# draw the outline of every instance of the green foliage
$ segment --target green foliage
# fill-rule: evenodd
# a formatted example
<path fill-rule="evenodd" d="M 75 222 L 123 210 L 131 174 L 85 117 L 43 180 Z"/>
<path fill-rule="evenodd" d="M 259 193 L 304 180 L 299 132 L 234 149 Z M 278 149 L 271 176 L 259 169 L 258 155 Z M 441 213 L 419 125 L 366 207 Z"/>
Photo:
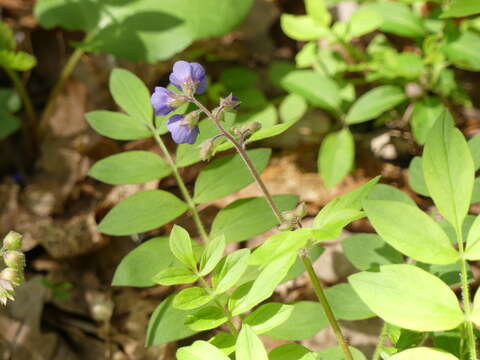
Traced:
<path fill-rule="evenodd" d="M 113 286 L 130 286 L 143 287 L 152 286 L 156 283 L 152 279 L 154 275 L 170 266 L 174 261 L 173 255 L 170 251 L 167 237 L 155 237 L 138 246 L 123 258 L 121 262 L 116 269 L 112 282 Z"/>
<path fill-rule="evenodd" d="M 458 254 L 452 245 L 448 237 L 438 224 L 426 214 L 416 207 L 401 202 L 380 200 L 368 200 L 364 202 L 364 208 L 370 221 L 379 235 L 390 245 L 399 251 L 417 260 L 433 264 L 449 264 L 458 261 Z"/>
<path fill-rule="evenodd" d="M 310 338 L 328 325 L 328 321 L 319 302 L 304 301 L 292 303 L 293 311 L 287 320 L 275 328 L 265 333 L 265 335 L 273 339 L 286 340 L 302 340 Z"/>
<path fill-rule="evenodd" d="M 161 190 L 147 190 L 130 196 L 119 203 L 104 217 L 98 226 L 98 230 L 103 233 L 116 236 L 136 234 L 154 229 L 167 223 L 184 213 L 187 209 L 187 205 L 172 194 Z M 168 208 L 168 212 L 164 211 Z"/>
<path fill-rule="evenodd" d="M 203 341 L 195 341 L 191 346 L 178 349 L 176 356 L 178 360 L 228 360 L 231 359 L 215 346 L 207 342 Z"/>
<path fill-rule="evenodd" d="M 102 135 L 117 140 L 134 140 L 152 137 L 152 133 L 142 124 L 132 117 L 121 113 L 100 110 L 102 111 L 93 111 L 85 114 L 85 118 L 93 129 Z"/>
<path fill-rule="evenodd" d="M 281 324 L 287 320 L 290 316 L 293 310 L 294 306 L 280 303 L 268 303 L 258 307 L 256 310 L 251 313 L 243 320 L 245 324 L 249 325 L 256 334 L 261 334 L 273 329 Z"/>
<path fill-rule="evenodd" d="M 460 228 L 468 211 L 472 194 L 474 179 L 474 165 L 468 145 L 465 139 L 459 130 L 453 127 L 451 115 L 444 113 L 436 122 L 426 142 L 423 158 L 423 170 L 426 184 L 432 198 L 441 214 L 456 228 Z"/>
<path fill-rule="evenodd" d="M 268 360 L 268 356 L 265 348 L 261 340 L 259 339 L 250 326 L 244 324 L 240 333 L 237 340 L 236 346 L 236 350 L 235 354 L 237 359 L 254 360 Z"/>
<path fill-rule="evenodd" d="M 318 166 L 319 172 L 327 188 L 333 187 L 339 183 L 352 169 L 354 161 L 355 146 L 353 137 L 348 128 L 347 128 L 335 133 L 330 133 L 323 141 L 319 152 L 318 161 Z"/>
<path fill-rule="evenodd" d="M 383 240 L 379 235 L 373 234 L 357 234 L 342 240 L 342 248 L 345 255 L 350 262 L 359 270 L 368 270 L 382 265 L 403 263 L 403 256 L 396 250 Z"/>
<path fill-rule="evenodd" d="M 202 203 L 214 200 L 223 197 L 241 189 L 254 181 L 254 179 L 247 169 L 243 165 L 243 161 L 239 155 L 228 155 L 213 161 L 204 168 L 199 174 L 195 183 L 194 196 L 195 202 Z M 266 166 L 271 154 L 271 149 L 255 149 L 247 152 L 252 160 L 258 172 L 261 173 Z"/>
<path fill-rule="evenodd" d="M 272 228 L 279 223 L 272 213 L 267 202 L 264 198 L 245 198 L 237 200 L 223 208 L 216 216 L 212 223 L 211 236 L 214 237 L 220 234 L 224 234 L 227 242 L 237 242 L 246 240 L 264 232 Z M 292 210 L 298 202 L 298 197 L 293 195 L 277 195 L 272 198 L 281 211 Z"/>
<path fill-rule="evenodd" d="M 441 16 L 445 18 L 450 17 L 463 17 L 476 14 L 480 14 L 480 4 L 474 1 L 470 0 L 455 0 L 450 3 L 449 8 Z"/>
<path fill-rule="evenodd" d="M 340 346 L 334 346 L 321 351 L 317 354 L 316 360 L 343 360 L 344 358 L 344 354 Z M 353 358 L 353 360 L 366 360 L 366 357 L 357 349 L 349 346 L 349 348 L 352 354 Z"/>
<path fill-rule="evenodd" d="M 152 346 L 166 344 L 170 342 L 185 338 L 196 333 L 185 325 L 184 325 L 187 315 L 192 313 L 192 311 L 179 310 L 173 307 L 173 303 L 174 295 L 171 295 L 164 300 L 159 304 L 150 318 L 148 326 L 146 341 L 146 346 Z"/>
<path fill-rule="evenodd" d="M 421 360 L 425 359 L 438 360 L 458 360 L 458 358 L 452 355 L 437 349 L 422 347 L 418 347 L 420 348 L 416 348 L 405 350 L 400 353 L 396 354 L 389 359 L 394 360 Z"/>
<path fill-rule="evenodd" d="M 145 61 L 152 63 L 161 60 L 165 60 L 184 49 L 197 39 L 219 36 L 229 32 L 239 24 L 248 12 L 252 4 L 251 0 L 239 2 L 228 0 L 224 1 L 220 4 L 214 0 L 169 0 L 165 1 L 145 0 L 115 3 L 105 0 L 98 1 L 84 0 L 41 0 L 36 3 L 34 14 L 41 25 L 48 29 L 60 26 L 68 30 L 80 30 L 87 31 L 88 35 L 83 42 L 76 45 L 85 50 L 97 53 L 109 53 L 117 57 L 127 59 L 134 62 Z"/>
<path fill-rule="evenodd" d="M 409 329 L 420 331 L 435 331 L 454 329 L 464 321 L 464 315 L 459 306 L 458 301 L 455 295 L 446 284 L 436 277 L 417 267 L 410 265 L 395 265 L 382 265 L 377 272 L 363 272 L 349 276 L 349 282 L 360 297 L 373 312 L 389 323 Z"/>
<path fill-rule="evenodd" d="M 99 161 L 90 169 L 89 174 L 92 177 L 103 182 L 114 185 L 129 184 L 137 184 L 159 179 L 168 176 L 172 171 L 170 167 L 157 155 L 151 152 L 143 151 L 129 151 L 108 157 Z"/>
<path fill-rule="evenodd" d="M 350 109 L 345 120 L 349 124 L 354 124 L 364 122 L 376 118 L 384 112 L 393 108 L 406 100 L 406 96 L 401 88 L 390 85 L 387 85 L 378 87 L 366 93 L 359 98 Z"/>

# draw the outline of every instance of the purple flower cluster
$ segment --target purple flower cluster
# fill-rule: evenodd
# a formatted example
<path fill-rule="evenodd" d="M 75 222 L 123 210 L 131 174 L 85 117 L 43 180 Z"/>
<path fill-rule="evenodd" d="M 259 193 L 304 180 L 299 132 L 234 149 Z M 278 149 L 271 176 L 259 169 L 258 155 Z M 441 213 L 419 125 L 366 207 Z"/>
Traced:
<path fill-rule="evenodd" d="M 178 94 L 163 87 L 156 87 L 154 92 L 151 97 L 151 103 L 155 110 L 155 116 L 163 116 L 167 115 L 173 111 L 179 106 L 189 101 L 192 96 L 204 93 L 207 87 L 207 79 L 205 70 L 199 63 L 191 63 L 184 61 L 178 61 L 173 65 L 173 70 L 169 77 L 170 83 L 184 94 Z M 185 117 L 181 115 L 172 115 L 167 122 L 167 129 L 171 132 L 173 140 L 177 143 L 185 143 L 194 144 L 199 133 L 199 129 L 197 125 L 198 117 Z"/>

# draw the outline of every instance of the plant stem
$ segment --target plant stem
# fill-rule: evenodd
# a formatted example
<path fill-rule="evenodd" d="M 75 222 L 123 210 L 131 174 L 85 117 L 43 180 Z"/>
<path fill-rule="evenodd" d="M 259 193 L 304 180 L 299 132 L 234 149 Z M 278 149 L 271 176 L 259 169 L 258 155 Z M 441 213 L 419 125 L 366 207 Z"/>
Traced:
<path fill-rule="evenodd" d="M 460 257 L 461 276 L 462 290 L 462 294 L 464 305 L 464 310 L 467 316 L 467 320 L 465 323 L 467 334 L 467 339 L 469 350 L 471 360 L 477 360 L 477 356 L 476 341 L 473 329 L 473 324 L 469 317 L 471 313 L 471 307 L 468 280 L 467 262 L 464 256 L 464 248 L 463 239 L 462 228 L 461 224 L 457 224 L 456 229 L 456 234 Z"/>
<path fill-rule="evenodd" d="M 225 308 L 215 296 L 215 295 L 210 287 L 203 277 L 199 276 L 199 279 L 201 284 L 207 293 L 213 297 L 215 303 L 224 313 L 226 315 L 228 319 L 227 321 L 227 325 L 232 335 L 236 336 L 238 333 L 238 331 L 236 327 L 233 322 L 232 317 L 229 311 L 225 309 Z"/>
<path fill-rule="evenodd" d="M 59 78 L 57 82 L 52 90 L 49 95 L 48 99 L 47 104 L 44 110 L 37 128 L 37 138 L 41 140 L 45 134 L 49 121 L 52 115 L 57 98 L 61 91 L 62 91 L 67 79 L 68 79 L 79 60 L 84 53 L 83 49 L 77 48 L 72 54 L 63 68 Z"/>
<path fill-rule="evenodd" d="M 272 197 L 263 181 L 257 171 L 243 146 L 224 128 L 219 119 L 215 116 L 202 104 L 194 98 L 189 99 L 207 116 L 213 121 L 219 130 L 232 144 L 243 160 L 251 174 L 260 188 L 272 211 L 281 225 L 285 220 L 282 214 L 274 202 Z M 313 268 L 312 263 L 306 251 L 301 251 L 300 254 L 301 259 L 305 267 L 318 299 L 325 312 L 339 344 L 343 350 L 346 360 L 354 360 L 345 339 L 323 291 L 321 284 L 316 275 Z"/>
<path fill-rule="evenodd" d="M 243 146 L 224 128 L 217 117 L 214 117 L 212 113 L 202 104 L 197 100 L 195 98 L 191 98 L 192 102 L 214 122 L 216 126 L 219 130 L 225 137 L 229 141 L 230 141 L 237 151 L 246 165 L 251 174 L 260 188 L 279 223 L 283 223 L 284 221 L 283 217 L 280 211 L 274 202 L 272 197 L 261 178 Z"/>
<path fill-rule="evenodd" d="M 187 203 L 190 212 L 200 235 L 205 243 L 209 243 L 209 237 L 200 218 L 195 204 L 182 178 L 179 173 L 178 169 L 163 141 L 154 128 L 150 126 L 150 130 L 154 135 L 155 139 L 162 152 L 167 160 L 168 163 L 171 168 L 173 173 L 181 192 L 184 199 Z"/>
<path fill-rule="evenodd" d="M 312 283 L 315 292 L 319 301 L 322 306 L 336 337 L 339 344 L 344 354 L 346 360 L 353 360 L 350 350 L 346 341 L 340 328 L 337 320 L 334 314 L 326 297 L 320 282 L 317 277 L 313 268 L 312 263 L 306 252 L 302 252 L 300 257 L 306 269 Z"/>
<path fill-rule="evenodd" d="M 35 110 L 30 97 L 26 88 L 20 78 L 16 72 L 8 68 L 4 68 L 5 72 L 10 78 L 22 101 L 25 108 L 25 111 L 28 117 L 29 121 L 29 127 L 31 131 L 35 128 L 36 118 Z"/>
<path fill-rule="evenodd" d="M 381 353 L 383 349 L 384 345 L 385 338 L 387 337 L 388 328 L 386 323 L 384 323 L 379 336 L 378 343 L 375 349 L 375 351 L 373 355 L 372 360 L 380 360 Z"/>

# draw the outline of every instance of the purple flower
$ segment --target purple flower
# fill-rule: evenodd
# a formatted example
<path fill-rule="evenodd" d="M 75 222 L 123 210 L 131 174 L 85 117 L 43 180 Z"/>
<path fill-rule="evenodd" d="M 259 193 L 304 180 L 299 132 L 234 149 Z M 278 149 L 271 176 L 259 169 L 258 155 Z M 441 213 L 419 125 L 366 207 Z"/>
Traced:
<path fill-rule="evenodd" d="M 155 87 L 155 90 L 151 97 L 151 103 L 155 110 L 155 116 L 163 116 L 168 114 L 187 101 L 187 99 L 183 96 L 175 93 L 163 87 Z"/>
<path fill-rule="evenodd" d="M 167 124 L 167 128 L 170 132 L 174 141 L 179 144 L 186 143 L 190 144 L 194 144 L 199 133 L 199 129 L 197 125 L 190 124 L 186 121 L 184 116 L 180 115 L 173 115 L 168 119 Z"/>
<path fill-rule="evenodd" d="M 170 82 L 178 89 L 186 93 L 186 95 L 191 96 L 195 94 L 201 94 L 206 91 L 207 85 L 207 80 L 205 70 L 199 63 L 191 63 L 184 61 L 176 61 L 173 67 L 173 70 L 169 78 Z"/>

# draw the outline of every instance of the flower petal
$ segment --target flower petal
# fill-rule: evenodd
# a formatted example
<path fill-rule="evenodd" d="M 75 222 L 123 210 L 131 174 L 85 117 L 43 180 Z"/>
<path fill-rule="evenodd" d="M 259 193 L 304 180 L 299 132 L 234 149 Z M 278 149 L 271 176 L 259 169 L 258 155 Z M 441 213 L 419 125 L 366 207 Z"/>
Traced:
<path fill-rule="evenodd" d="M 190 62 L 191 72 L 191 76 L 193 81 L 196 82 L 201 82 L 205 77 L 205 71 L 204 67 L 200 64 L 195 62 L 191 63 Z"/>
<path fill-rule="evenodd" d="M 208 83 L 208 81 L 207 77 L 204 77 L 199 83 L 197 86 L 195 94 L 202 94 L 206 91 Z"/>

